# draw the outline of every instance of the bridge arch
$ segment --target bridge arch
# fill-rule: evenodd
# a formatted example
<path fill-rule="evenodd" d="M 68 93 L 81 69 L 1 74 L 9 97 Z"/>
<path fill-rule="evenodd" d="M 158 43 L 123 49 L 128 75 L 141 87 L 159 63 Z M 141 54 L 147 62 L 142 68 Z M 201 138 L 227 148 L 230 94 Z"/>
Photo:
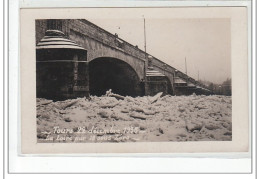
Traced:
<path fill-rule="evenodd" d="M 110 48 L 103 45 L 101 45 L 101 47 L 97 49 L 88 51 L 88 61 L 90 62 L 93 60 L 100 58 L 110 58 L 119 59 L 130 65 L 135 71 L 140 79 L 144 79 L 145 73 L 144 75 L 145 62 L 144 60 L 137 58 L 117 49 Z M 88 49 L 87 47 L 86 49 Z"/>
<path fill-rule="evenodd" d="M 120 59 L 109 57 L 97 57 L 99 58 L 92 59 L 89 63 L 89 78 L 90 94 L 100 96 L 105 94 L 107 90 L 112 89 L 112 92 L 122 95 L 127 96 L 140 96 L 144 95 L 144 85 L 140 78 L 138 74 L 131 65 Z"/>

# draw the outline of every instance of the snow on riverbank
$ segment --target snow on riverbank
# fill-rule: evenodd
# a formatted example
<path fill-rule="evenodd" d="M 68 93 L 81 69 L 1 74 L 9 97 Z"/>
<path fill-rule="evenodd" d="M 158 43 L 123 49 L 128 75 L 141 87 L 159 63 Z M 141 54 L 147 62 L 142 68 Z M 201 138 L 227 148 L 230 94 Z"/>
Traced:
<path fill-rule="evenodd" d="M 232 127 L 231 116 L 232 102 L 231 97 L 214 95 L 212 96 L 197 95 L 185 96 L 171 96 L 167 95 L 162 97 L 159 95 L 152 97 L 147 96 L 134 98 L 130 97 L 117 98 L 110 96 L 103 96 L 101 97 L 91 96 L 91 99 L 81 98 L 54 102 L 44 99 L 37 99 L 37 134 L 38 142 L 137 142 L 144 141 L 148 142 L 157 141 L 213 141 L 217 140 L 219 141 L 232 140 Z"/>

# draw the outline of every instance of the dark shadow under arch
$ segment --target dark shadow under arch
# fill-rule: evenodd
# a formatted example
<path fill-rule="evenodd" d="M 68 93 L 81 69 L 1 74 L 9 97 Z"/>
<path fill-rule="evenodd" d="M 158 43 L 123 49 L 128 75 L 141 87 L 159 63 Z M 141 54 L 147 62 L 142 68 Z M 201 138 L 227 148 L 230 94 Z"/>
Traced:
<path fill-rule="evenodd" d="M 90 94 L 100 96 L 105 94 L 107 90 L 112 89 L 112 92 L 118 94 L 125 96 L 144 96 L 144 84 L 140 82 L 140 80 L 137 74 L 133 68 L 127 63 L 121 60 L 115 58 L 105 57 L 100 57 L 102 58 L 97 58 L 89 62 L 89 76 Z"/>

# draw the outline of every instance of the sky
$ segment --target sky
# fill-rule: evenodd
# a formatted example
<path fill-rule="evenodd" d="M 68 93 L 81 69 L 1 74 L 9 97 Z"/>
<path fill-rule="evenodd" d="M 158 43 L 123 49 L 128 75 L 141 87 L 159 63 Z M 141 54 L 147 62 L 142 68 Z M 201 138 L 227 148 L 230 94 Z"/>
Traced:
<path fill-rule="evenodd" d="M 228 78 L 231 78 L 231 34 L 230 19 L 226 18 L 177 18 L 171 15 L 171 10 L 167 10 L 154 12 L 139 11 L 131 16 L 131 14 L 124 15 L 124 11 L 118 12 L 115 10 L 109 13 L 102 18 L 88 18 L 89 21 L 114 34 L 117 33 L 119 37 L 133 45 L 137 45 L 140 49 L 144 50 L 144 24 L 143 15 L 145 18 L 147 54 L 148 53 L 183 72 L 185 72 L 185 57 L 187 62 L 187 74 L 197 80 L 206 80 L 211 82 L 220 84 Z M 165 15 L 158 14 L 156 17 L 153 13 L 161 13 Z"/>

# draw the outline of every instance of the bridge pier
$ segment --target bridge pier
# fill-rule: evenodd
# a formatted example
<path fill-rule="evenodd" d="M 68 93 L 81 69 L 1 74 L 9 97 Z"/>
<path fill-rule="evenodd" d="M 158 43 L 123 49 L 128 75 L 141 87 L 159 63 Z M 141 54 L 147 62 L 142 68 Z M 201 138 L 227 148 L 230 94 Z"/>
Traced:
<path fill-rule="evenodd" d="M 36 55 L 36 84 L 37 94 L 36 94 L 38 98 L 44 98 L 56 100 L 61 100 L 69 98 L 81 97 L 85 96 L 89 96 L 88 64 L 87 59 L 87 52 L 84 48 L 69 40 L 64 38 L 64 34 L 59 31 L 50 31 L 52 30 L 46 32 L 46 36 L 37 44 Z"/>
<path fill-rule="evenodd" d="M 146 79 L 145 86 L 146 92 L 145 90 L 145 95 L 149 95 L 152 96 L 158 93 L 159 92 L 163 92 L 164 95 L 169 94 L 173 94 L 172 84 L 171 83 L 167 76 L 166 76 L 158 71 L 154 70 L 153 67 L 149 66 L 146 72 Z"/>

